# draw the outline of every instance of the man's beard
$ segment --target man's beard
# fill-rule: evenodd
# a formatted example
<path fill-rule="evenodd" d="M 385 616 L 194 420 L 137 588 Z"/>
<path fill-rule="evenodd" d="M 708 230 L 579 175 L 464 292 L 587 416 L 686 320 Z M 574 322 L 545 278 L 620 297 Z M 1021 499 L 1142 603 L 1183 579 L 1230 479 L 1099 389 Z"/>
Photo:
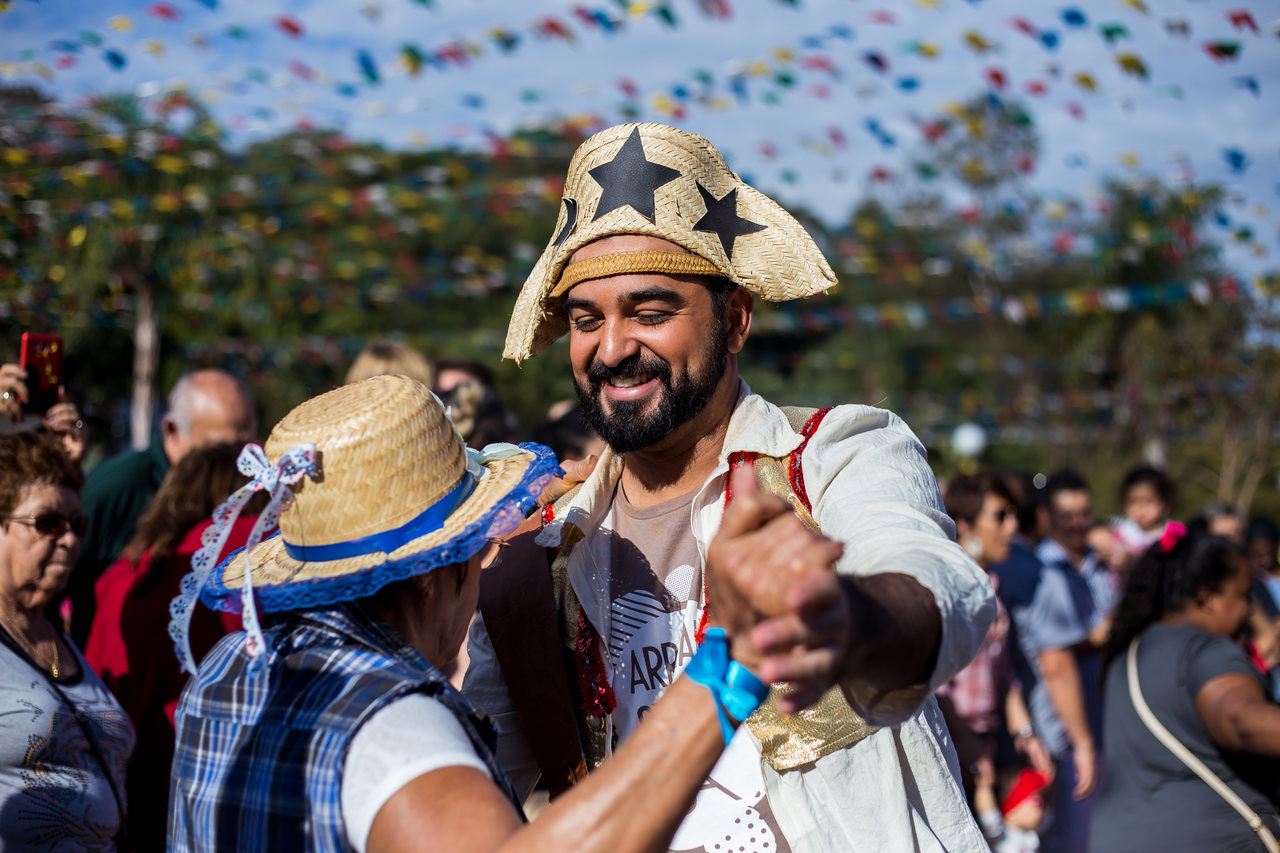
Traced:
<path fill-rule="evenodd" d="M 724 375 L 727 365 L 727 338 L 722 321 L 712 329 L 707 364 L 700 374 L 686 369 L 675 378 L 669 363 L 655 356 L 643 357 L 637 354 L 611 368 L 594 360 L 587 370 L 586 387 L 575 378 L 575 387 L 586 423 L 617 453 L 627 453 L 653 445 L 696 416 L 704 409 Z M 603 386 L 611 379 L 622 379 L 646 375 L 656 377 L 661 385 L 656 407 L 646 413 L 645 408 L 652 405 L 651 399 L 619 401 L 611 398 L 607 414 L 602 397 Z"/>

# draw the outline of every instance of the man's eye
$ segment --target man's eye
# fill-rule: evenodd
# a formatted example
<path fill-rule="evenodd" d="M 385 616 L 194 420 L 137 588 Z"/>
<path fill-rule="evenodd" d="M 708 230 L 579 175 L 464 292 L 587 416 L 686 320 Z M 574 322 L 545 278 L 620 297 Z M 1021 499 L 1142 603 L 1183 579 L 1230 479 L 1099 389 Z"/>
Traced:
<path fill-rule="evenodd" d="M 652 325 L 661 323 L 669 319 L 672 315 L 666 312 L 645 312 L 636 316 L 639 323 Z"/>
<path fill-rule="evenodd" d="M 593 330 L 599 325 L 600 321 L 598 318 L 586 316 L 585 317 L 573 318 L 570 320 L 574 330 L 581 332 L 588 332 Z"/>

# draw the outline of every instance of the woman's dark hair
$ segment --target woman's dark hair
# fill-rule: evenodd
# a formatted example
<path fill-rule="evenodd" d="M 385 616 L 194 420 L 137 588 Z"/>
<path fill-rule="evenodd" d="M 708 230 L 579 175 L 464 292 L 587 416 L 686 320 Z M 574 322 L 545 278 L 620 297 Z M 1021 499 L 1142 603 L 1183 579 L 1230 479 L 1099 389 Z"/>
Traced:
<path fill-rule="evenodd" d="M 33 431 L 20 431 L 0 437 L 0 514 L 10 514 L 21 499 L 24 488 L 35 485 L 50 485 L 79 492 L 83 483 L 83 478 L 78 467 L 71 461 L 57 440 L 45 433 Z"/>
<path fill-rule="evenodd" d="M 980 473 L 969 475 L 958 475 L 950 480 L 944 495 L 945 509 L 952 519 L 972 525 L 980 514 L 987 495 L 993 494 L 1005 500 L 1016 510 L 1017 502 L 1015 497 L 1001 478 L 989 473 Z"/>
<path fill-rule="evenodd" d="M 1240 570 L 1241 561 L 1248 559 L 1241 545 L 1223 537 L 1193 531 L 1188 533 L 1166 553 L 1158 541 L 1149 548 L 1127 575 L 1120 600 L 1115 611 L 1109 635 L 1102 649 L 1104 669 L 1127 649 L 1132 640 L 1168 613 L 1179 612 L 1195 602 L 1201 594 L 1219 592 L 1225 582 Z"/>
<path fill-rule="evenodd" d="M 221 443 L 198 448 L 187 453 L 167 474 L 150 506 L 140 519 L 134 536 L 124 548 L 122 555 L 135 560 L 149 549 L 152 553 L 147 574 L 140 582 L 142 589 L 157 577 L 166 559 L 194 526 L 210 518 L 217 507 L 248 480 L 236 467 L 241 447 L 235 444 Z M 264 508 L 267 497 L 263 492 L 252 497 L 242 511 L 242 515 L 257 514 Z"/>
<path fill-rule="evenodd" d="M 1151 486 L 1159 499 L 1165 506 L 1167 512 L 1171 512 L 1176 496 L 1176 488 L 1172 480 L 1162 470 L 1149 466 L 1139 466 L 1130 470 L 1123 479 L 1120 491 L 1121 502 L 1125 500 L 1130 489 L 1137 485 L 1144 484 Z"/>

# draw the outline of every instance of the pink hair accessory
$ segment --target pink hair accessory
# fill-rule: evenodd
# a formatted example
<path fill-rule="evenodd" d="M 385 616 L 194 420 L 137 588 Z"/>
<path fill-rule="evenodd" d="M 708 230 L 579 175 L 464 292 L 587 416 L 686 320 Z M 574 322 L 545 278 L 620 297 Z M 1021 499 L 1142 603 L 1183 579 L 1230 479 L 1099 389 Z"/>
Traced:
<path fill-rule="evenodd" d="M 1186 526 L 1177 521 L 1171 521 L 1167 524 L 1163 533 L 1158 541 L 1159 546 L 1164 553 L 1169 553 L 1179 540 L 1185 536 L 1187 532 Z"/>

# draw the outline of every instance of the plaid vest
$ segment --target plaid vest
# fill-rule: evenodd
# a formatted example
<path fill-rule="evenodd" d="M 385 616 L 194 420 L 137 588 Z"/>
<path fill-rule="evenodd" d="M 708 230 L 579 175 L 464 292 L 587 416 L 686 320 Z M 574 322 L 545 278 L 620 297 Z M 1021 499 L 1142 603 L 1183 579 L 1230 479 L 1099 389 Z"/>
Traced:
<path fill-rule="evenodd" d="M 519 811 L 519 802 L 493 756 L 495 732 L 491 723 L 468 703 L 433 666 L 388 625 L 349 603 L 326 608 L 282 614 L 266 632 L 268 651 L 262 668 L 250 670 L 243 632 L 230 635 L 214 647 L 184 691 L 177 713 L 177 741 L 170 795 L 169 847 L 171 851 L 265 850 L 350 851 L 340 805 L 341 778 L 348 747 L 359 727 L 381 708 L 410 693 L 423 692 L 443 703 L 457 718 L 492 775 Z"/>

